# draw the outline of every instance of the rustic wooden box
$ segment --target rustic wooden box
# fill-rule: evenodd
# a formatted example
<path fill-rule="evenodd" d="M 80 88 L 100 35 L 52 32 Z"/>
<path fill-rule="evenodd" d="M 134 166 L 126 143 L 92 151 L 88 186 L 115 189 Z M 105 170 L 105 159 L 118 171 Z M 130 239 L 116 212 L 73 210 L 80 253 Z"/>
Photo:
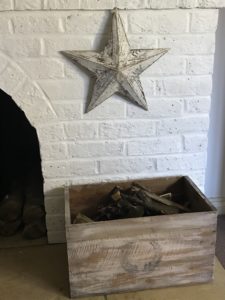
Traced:
<path fill-rule="evenodd" d="M 182 195 L 183 201 L 190 199 L 193 212 L 181 214 L 138 218 L 78 224 L 72 224 L 71 221 L 76 214 L 81 211 L 93 211 L 98 203 L 117 183 L 107 183 L 91 185 L 75 186 L 66 189 L 66 230 L 70 285 L 71 297 L 105 294 L 163 287 L 200 283 L 211 281 L 213 277 L 214 260 L 216 233 L 216 222 L 217 218 L 215 209 L 201 192 L 188 177 L 169 177 L 134 181 L 151 188 L 153 192 L 161 194 L 169 191 Z M 118 183 L 123 187 L 128 187 L 131 182 L 127 181 Z"/>

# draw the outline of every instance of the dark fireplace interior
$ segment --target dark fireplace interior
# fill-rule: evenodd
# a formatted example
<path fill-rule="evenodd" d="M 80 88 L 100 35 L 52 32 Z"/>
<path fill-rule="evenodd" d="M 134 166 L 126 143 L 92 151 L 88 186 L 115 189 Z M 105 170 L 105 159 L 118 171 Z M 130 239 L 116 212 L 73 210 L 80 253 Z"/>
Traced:
<path fill-rule="evenodd" d="M 44 200 L 43 187 L 43 179 L 41 165 L 41 158 L 38 138 L 36 130 L 30 123 L 22 110 L 21 110 L 10 96 L 0 89 L 0 236 L 10 236 L 21 231 L 24 238 L 31 239 L 39 238 L 46 235 Z"/>

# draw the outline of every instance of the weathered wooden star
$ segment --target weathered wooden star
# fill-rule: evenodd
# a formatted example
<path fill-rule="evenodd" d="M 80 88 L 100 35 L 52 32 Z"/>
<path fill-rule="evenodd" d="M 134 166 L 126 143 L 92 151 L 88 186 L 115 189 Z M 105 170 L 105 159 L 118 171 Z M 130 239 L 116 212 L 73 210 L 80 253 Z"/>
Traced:
<path fill-rule="evenodd" d="M 102 52 L 88 51 L 61 51 L 61 53 L 74 62 L 79 64 L 86 68 L 93 73 L 96 79 L 91 99 L 87 107 L 87 113 L 107 99 L 115 93 L 119 93 L 131 100 L 146 110 L 148 110 L 147 104 L 139 76 L 142 72 L 156 61 L 169 50 L 167 49 L 153 49 L 137 50 L 131 49 L 126 35 L 122 21 L 117 8 L 112 11 L 112 31 L 108 43 Z"/>

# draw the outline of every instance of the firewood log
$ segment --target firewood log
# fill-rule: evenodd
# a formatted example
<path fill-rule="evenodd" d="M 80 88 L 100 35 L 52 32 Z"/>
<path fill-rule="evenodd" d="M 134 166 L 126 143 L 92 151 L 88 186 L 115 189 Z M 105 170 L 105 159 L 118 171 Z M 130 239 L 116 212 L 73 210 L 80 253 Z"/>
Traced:
<path fill-rule="evenodd" d="M 176 208 L 184 212 L 189 212 L 190 210 L 184 206 L 173 201 L 167 199 L 163 197 L 157 195 L 148 191 L 149 190 L 139 184 L 135 183 L 132 184 L 140 188 L 140 190 L 142 190 L 146 196 L 156 201 L 161 203 L 162 204 L 172 207 Z"/>

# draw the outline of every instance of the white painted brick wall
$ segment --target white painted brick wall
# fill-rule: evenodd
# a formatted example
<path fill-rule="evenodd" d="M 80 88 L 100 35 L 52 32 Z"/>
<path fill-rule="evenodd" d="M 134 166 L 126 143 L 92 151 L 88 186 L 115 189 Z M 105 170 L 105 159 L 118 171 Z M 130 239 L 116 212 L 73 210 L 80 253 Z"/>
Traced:
<path fill-rule="evenodd" d="M 220 8 L 225 7 L 224 0 L 31 0 L 1 0 L 0 5 L 0 11 L 15 10 L 35 10 L 40 9 L 49 10 L 72 10 L 76 9 L 89 10 L 102 10 L 111 9 L 115 7 L 122 9 L 154 9 L 158 10 L 163 9 L 188 8 Z"/>
<path fill-rule="evenodd" d="M 216 7 L 223 6 L 222 1 L 132 0 L 106 0 L 102 1 L 92 0 L 79 1 L 67 0 L 21 0 L 9 1 L 1 0 L 0 5 L 0 88 L 13 95 L 17 102 L 37 129 L 40 141 L 45 182 L 47 221 L 50 242 L 61 242 L 64 238 L 64 202 L 63 189 L 64 185 L 109 181 L 116 181 L 124 179 L 174 175 L 180 174 L 189 175 L 202 188 L 204 184 L 210 104 L 212 85 L 213 62 L 215 47 L 215 35 L 218 11 Z M 141 79 L 149 107 L 147 112 L 128 102 L 118 95 L 114 95 L 100 106 L 88 114 L 84 114 L 85 107 L 91 81 L 89 76 L 78 67 L 73 65 L 60 54 L 60 50 L 100 50 L 108 37 L 110 9 L 116 5 L 128 9 L 121 12 L 130 44 L 132 48 L 146 48 L 163 47 L 170 48 L 169 52 L 141 75 Z M 182 10 L 178 8 L 205 7 L 213 9 L 188 9 Z"/>

